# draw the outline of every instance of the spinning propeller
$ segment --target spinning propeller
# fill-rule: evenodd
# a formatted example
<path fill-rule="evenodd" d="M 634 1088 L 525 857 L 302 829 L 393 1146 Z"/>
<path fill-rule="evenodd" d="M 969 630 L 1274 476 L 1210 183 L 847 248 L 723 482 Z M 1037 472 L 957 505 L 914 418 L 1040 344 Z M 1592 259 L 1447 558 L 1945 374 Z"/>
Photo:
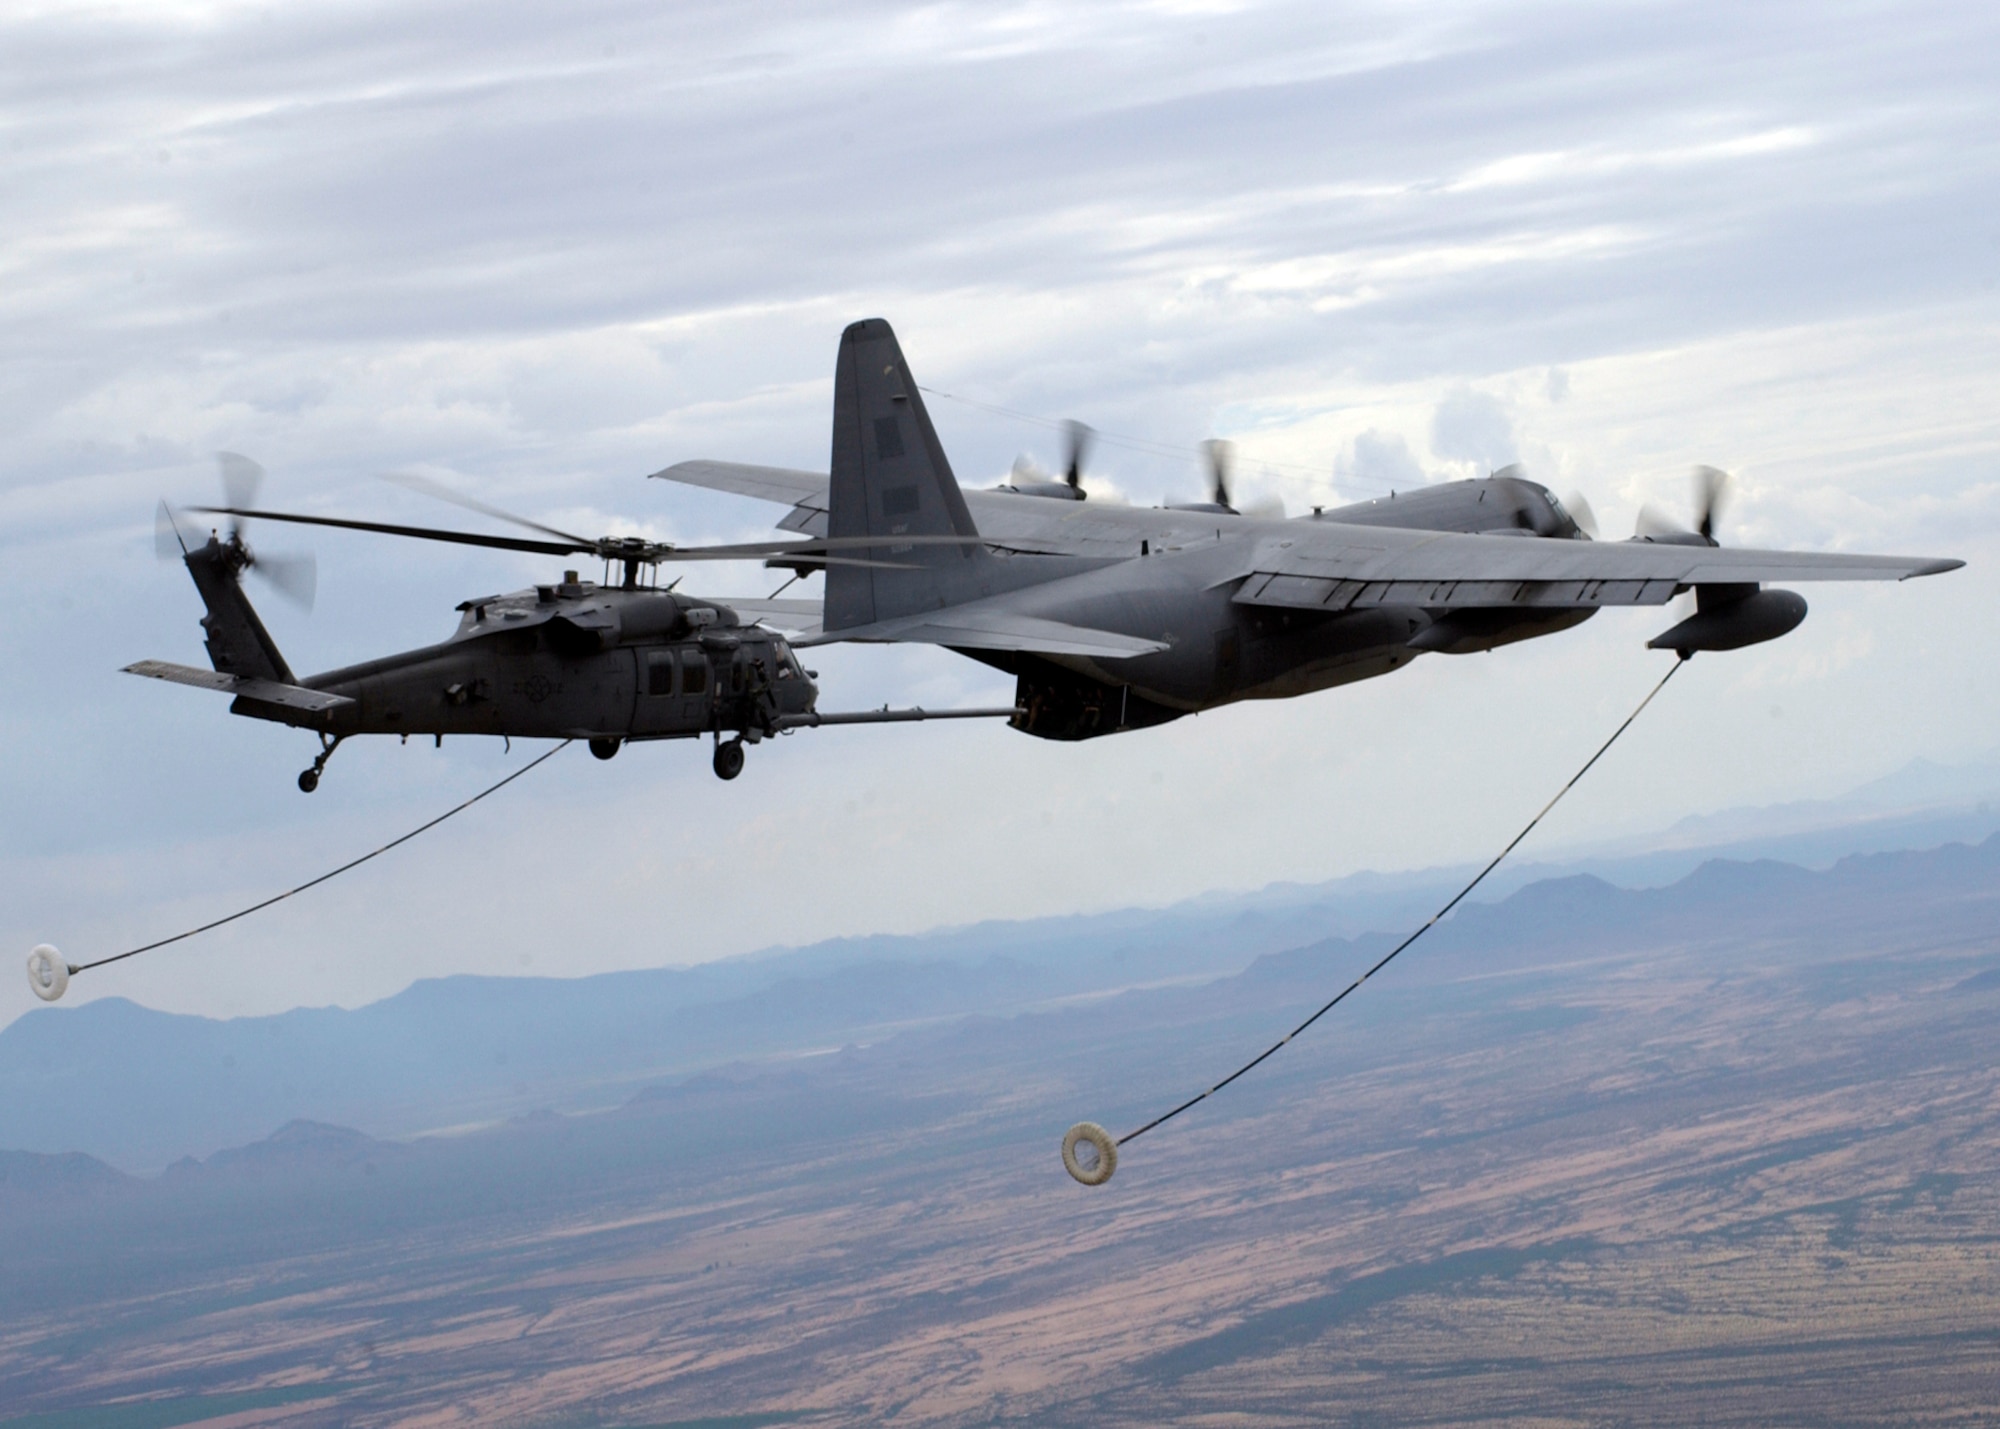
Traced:
<path fill-rule="evenodd" d="M 1721 510 L 1726 504 L 1732 479 L 1727 472 L 1708 466 L 1696 466 L 1693 472 L 1695 527 L 1691 529 L 1682 525 L 1650 503 L 1642 505 L 1637 517 L 1634 539 L 1653 543 L 1718 546 L 1715 532 Z"/>
<path fill-rule="evenodd" d="M 316 592 L 316 560 L 310 552 L 254 554 L 244 539 L 245 522 L 253 515 L 261 515 L 254 504 L 266 472 L 259 463 L 234 452 L 218 452 L 217 461 L 227 506 L 220 508 L 196 507 L 196 511 L 225 513 L 234 517 L 223 544 L 235 570 L 256 573 L 278 592 L 305 609 L 311 610 Z M 162 499 L 156 512 L 155 531 L 156 554 L 163 560 L 180 560 L 188 551 L 171 507 Z"/>
<path fill-rule="evenodd" d="M 1210 503 L 1221 510 L 1232 512 L 1236 509 L 1231 503 L 1230 481 L 1234 459 L 1234 443 L 1221 439 L 1210 439 L 1202 442 L 1202 450 L 1210 469 Z"/>
<path fill-rule="evenodd" d="M 1581 491 L 1577 490 L 1563 498 L 1563 506 L 1578 529 L 1591 540 L 1599 539 L 1599 524 L 1591 504 Z"/>
<path fill-rule="evenodd" d="M 1070 419 L 1065 422 L 1065 428 L 1068 450 L 1064 479 L 1078 500 L 1084 499 L 1081 483 L 1082 468 L 1090 446 L 1095 436 L 1094 430 L 1081 421 Z"/>

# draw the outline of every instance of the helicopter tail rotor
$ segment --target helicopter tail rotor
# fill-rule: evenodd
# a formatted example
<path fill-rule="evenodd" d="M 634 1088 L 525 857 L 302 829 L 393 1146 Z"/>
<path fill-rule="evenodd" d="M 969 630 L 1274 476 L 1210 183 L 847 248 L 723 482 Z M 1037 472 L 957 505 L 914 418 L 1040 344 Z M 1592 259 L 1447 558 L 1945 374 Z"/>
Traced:
<path fill-rule="evenodd" d="M 172 509 L 164 499 L 159 502 L 155 515 L 155 553 L 161 561 L 179 561 L 185 558 L 188 549 L 185 540 L 181 535 Z"/>
<path fill-rule="evenodd" d="M 306 610 L 312 609 L 316 594 L 316 559 L 310 551 L 255 554 L 244 539 L 248 516 L 253 513 L 266 473 L 261 464 L 237 452 L 221 451 L 215 455 L 225 499 L 223 510 L 233 516 L 224 545 L 231 553 L 233 567 L 257 574 L 281 595 Z M 180 558 L 186 555 L 186 544 L 180 535 L 171 510 L 163 500 L 156 521 L 156 549 L 163 558 Z"/>

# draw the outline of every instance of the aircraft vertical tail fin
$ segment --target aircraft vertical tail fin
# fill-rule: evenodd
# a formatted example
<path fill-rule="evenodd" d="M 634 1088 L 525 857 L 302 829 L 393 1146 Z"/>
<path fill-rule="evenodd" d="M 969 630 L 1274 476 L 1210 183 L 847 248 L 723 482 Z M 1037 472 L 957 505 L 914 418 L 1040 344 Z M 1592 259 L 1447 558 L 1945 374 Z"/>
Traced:
<path fill-rule="evenodd" d="M 213 536 L 204 545 L 185 552 L 184 560 L 208 611 L 201 621 L 212 665 L 218 672 L 294 685 L 297 681 L 242 588 L 240 575 L 248 563 L 247 553 L 234 537 L 226 543 Z"/>
<path fill-rule="evenodd" d="M 884 544 L 858 553 L 908 569 L 859 566 L 828 567 L 823 626 L 829 632 L 956 604 L 986 593 L 984 575 L 990 556 L 980 544 L 897 545 L 899 535 L 976 536 L 977 531 L 890 324 L 877 318 L 851 324 L 843 333 L 836 372 L 827 534 L 834 537 L 881 536 Z"/>

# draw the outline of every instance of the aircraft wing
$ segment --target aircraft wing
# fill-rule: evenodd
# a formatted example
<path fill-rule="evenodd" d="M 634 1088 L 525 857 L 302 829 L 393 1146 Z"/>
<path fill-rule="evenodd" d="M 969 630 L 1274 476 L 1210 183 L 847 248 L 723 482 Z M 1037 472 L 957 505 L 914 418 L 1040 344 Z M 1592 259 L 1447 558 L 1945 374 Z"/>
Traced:
<path fill-rule="evenodd" d="M 1247 576 L 1234 598 L 1240 604 L 1334 610 L 1393 604 L 1439 607 L 1654 605 L 1667 603 L 1678 590 L 1695 585 L 1904 579 L 1952 570 L 1964 564 L 1954 559 L 1773 551 L 1632 541 L 1611 542 L 1420 532 L 1396 528 L 1328 527 L 1256 543 Z"/>
<path fill-rule="evenodd" d="M 1121 660 L 1166 649 L 1167 643 L 975 605 L 966 605 L 822 633 L 796 643 L 810 645 L 841 641 L 923 643 L 959 648 L 1058 654 Z"/>
<path fill-rule="evenodd" d="M 354 703 L 349 697 L 261 678 L 241 676 L 167 662 L 147 660 L 123 668 L 124 672 L 229 694 L 282 708 L 314 713 L 323 713 Z"/>
<path fill-rule="evenodd" d="M 1075 502 L 967 487 L 961 491 L 979 532 L 992 547 L 1014 551 L 1113 559 L 1139 555 L 1143 543 L 1155 549 L 1212 541 L 1243 529 L 1248 518 L 1184 512 L 1105 501 Z M 829 478 L 823 473 L 698 458 L 681 462 L 650 475 L 658 478 L 792 506 L 793 510 L 777 523 L 781 528 L 815 536 L 825 536 Z"/>

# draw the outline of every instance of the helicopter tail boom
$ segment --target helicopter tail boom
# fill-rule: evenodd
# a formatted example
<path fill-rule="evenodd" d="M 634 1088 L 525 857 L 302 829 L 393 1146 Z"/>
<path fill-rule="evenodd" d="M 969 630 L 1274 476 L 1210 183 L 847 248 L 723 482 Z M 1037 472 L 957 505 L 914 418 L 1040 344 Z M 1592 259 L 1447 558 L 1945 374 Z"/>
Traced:
<path fill-rule="evenodd" d="M 213 536 L 203 545 L 186 552 L 184 561 L 208 611 L 201 621 L 211 662 L 218 673 L 296 686 L 295 677 L 243 590 L 239 574 L 248 564 L 248 556 L 234 536 L 226 543 Z"/>

